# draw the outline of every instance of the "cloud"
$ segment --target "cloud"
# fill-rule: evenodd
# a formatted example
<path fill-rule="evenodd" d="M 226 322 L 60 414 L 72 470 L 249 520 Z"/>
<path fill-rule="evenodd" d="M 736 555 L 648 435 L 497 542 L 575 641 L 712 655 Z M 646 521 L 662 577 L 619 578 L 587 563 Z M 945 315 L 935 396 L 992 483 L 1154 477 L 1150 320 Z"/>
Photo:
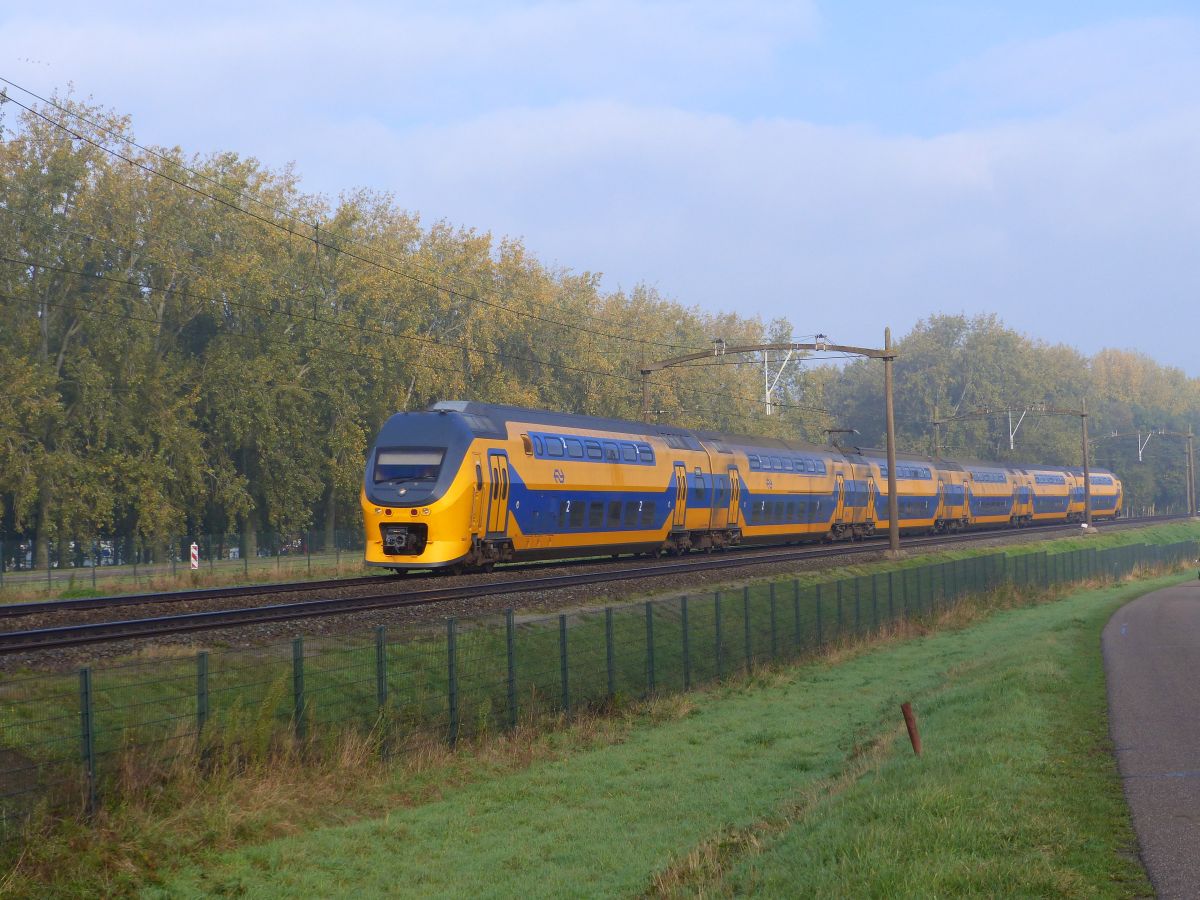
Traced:
<path fill-rule="evenodd" d="M 362 184 L 391 191 L 406 208 L 499 234 L 520 235 L 546 261 L 605 273 L 608 287 L 646 281 L 685 303 L 790 318 L 801 333 L 824 332 L 848 343 L 875 344 L 885 323 L 901 331 L 933 312 L 997 312 L 1018 329 L 1085 349 L 1133 345 L 1200 375 L 1188 329 L 1148 324 L 1180 322 L 1200 290 L 1194 246 L 1200 214 L 1200 30 L 1193 19 L 1122 21 L 1005 45 L 948 66 L 907 103 L 958 108 L 957 123 L 929 136 L 807 121 L 802 115 L 749 115 L 729 98 L 779 77 L 784 61 L 820 39 L 822 24 L 811 4 L 582 2 L 485 6 L 438 14 L 307 4 L 168 20 L 119 12 L 101 21 L 80 6 L 78 20 L 0 19 L 0 59 L 54 54 L 52 74 L 67 73 L 99 97 L 133 113 L 141 136 L 194 149 L 236 149 L 277 165 L 294 159 L 308 186 L 330 193 Z"/>

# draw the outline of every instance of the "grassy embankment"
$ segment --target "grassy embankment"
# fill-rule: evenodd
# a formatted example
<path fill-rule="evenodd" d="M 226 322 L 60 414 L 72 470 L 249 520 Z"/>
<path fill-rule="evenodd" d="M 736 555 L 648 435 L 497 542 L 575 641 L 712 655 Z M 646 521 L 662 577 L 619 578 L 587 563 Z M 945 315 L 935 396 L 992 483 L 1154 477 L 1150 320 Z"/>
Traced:
<path fill-rule="evenodd" d="M 164 896 L 243 892 L 256 896 L 377 894 L 542 896 L 761 892 L 766 895 L 927 895 L 950 894 L 1128 896 L 1150 891 L 1132 853 L 1133 839 L 1108 743 L 1098 633 L 1115 607 L 1144 591 L 1180 581 L 1177 576 L 1077 593 L 1058 602 L 1005 610 L 979 620 L 977 607 L 947 613 L 946 630 L 770 673 L 678 700 L 666 720 L 638 723 L 617 743 L 576 752 L 444 792 L 432 801 L 398 805 L 383 817 L 309 831 L 208 859 L 165 881 Z M 927 754 L 918 760 L 906 746 L 897 706 L 911 699 L 919 712 Z"/>
<path fill-rule="evenodd" d="M 124 890 L 159 876 L 160 858 L 193 859 L 197 854 L 363 817 L 383 835 L 395 823 L 407 847 L 415 829 L 436 845 L 466 831 L 487 841 L 481 860 L 501 853 L 500 873 L 533 866 L 560 873 L 545 888 L 596 889 L 583 869 L 599 860 L 621 872 L 620 890 L 751 884 L 771 874 L 768 865 L 743 871 L 750 850 L 784 840 L 799 810 L 807 823 L 833 797 L 853 795 L 862 773 L 885 772 L 896 758 L 895 702 L 910 696 L 924 715 L 928 742 L 954 691 L 994 692 L 1019 676 L 1009 670 L 1022 653 L 1047 649 L 994 634 L 977 648 L 961 632 L 897 647 L 830 669 L 828 661 L 753 680 L 746 685 L 634 707 L 616 718 L 586 720 L 560 733 L 538 734 L 526 728 L 453 755 L 430 743 L 390 771 L 372 763 L 369 747 L 350 741 L 317 766 L 276 759 L 270 770 L 216 772 L 201 778 L 185 772 L 161 794 L 110 807 L 95 826 L 56 828 L 30 847 L 7 886 L 20 890 L 51 874 L 64 891 Z M 413 889 L 469 890 L 468 881 L 445 882 L 446 875 L 517 887 L 480 864 L 444 859 L 413 842 L 417 867 L 429 879 Z M 1061 752 L 1061 740 L 1072 731 L 1085 735 L 1088 752 L 1103 741 L 1103 692 L 1073 718 L 1069 716 L 1033 743 L 1035 761 Z M 343 838 L 355 846 L 341 875 L 352 879 L 367 841 L 360 832 L 315 831 L 302 856 L 327 858 Z M 1107 806 L 1101 821 L 1085 821 L 1078 829 L 1104 853 L 1129 839 L 1122 814 Z M 229 888 L 243 882 L 242 864 L 257 872 L 295 851 L 284 848 L 246 852 L 228 865 Z M 1021 722 L 990 721 L 1001 738 L 1018 735 L 1049 713 L 1045 698 L 1020 706 Z M 1111 776 L 1108 758 L 1069 753 L 1064 770 L 1077 771 L 1075 754 L 1090 778 Z M 1038 868 L 1024 860 L 1017 869 L 1074 878 L 1077 866 L 1052 860 Z M 529 804 L 510 842 L 505 836 L 514 800 L 528 796 Z M 1118 879 L 1136 878 L 1136 869 L 1088 868 L 1079 876 L 1090 886 L 1101 870 Z M 949 808 L 975 812 L 941 780 L 935 793 Z M 483 807 L 503 822 L 495 836 L 468 812 Z M 310 871 L 288 890 L 333 890 Z M 946 720 L 976 727 L 989 719 L 990 707 Z M 956 626 L 981 613 L 969 604 L 938 624 Z M 866 859 L 853 843 L 837 839 L 835 858 Z M 936 757 L 950 775 L 964 771 L 963 761 L 940 750 Z M 1043 680 L 1069 698 L 1079 678 L 1063 682 L 1057 675 Z M 1079 631 L 1069 614 L 1059 643 Z M 927 658 L 907 660 L 918 646 L 937 651 Z M 583 834 L 570 833 L 576 819 L 590 823 Z M 447 822 L 450 832 L 425 831 L 438 821 Z M 929 868 L 918 851 L 911 872 Z M 1163 540 L 1193 536 L 1174 527 Z M 979 777 L 964 777 L 958 787 L 985 783 Z M 1019 782 L 1031 782 L 1019 766 L 1012 774 Z M 1101 600 L 1106 611 L 1115 605 L 1110 591 Z M 646 822 L 636 822 L 637 810 L 652 811 Z M 949 828 L 953 820 L 940 812 L 935 820 Z M 997 758 L 1006 758 L 1003 745 L 992 745 Z M 368 820 L 390 809 L 382 824 Z M 959 645 L 933 649 L 932 640 Z M 369 870 L 383 861 L 363 858 Z M 954 659 L 975 661 L 952 669 Z M 1011 840 L 1030 838 L 1028 827 Z M 612 853 L 630 862 L 617 866 Z M 1083 659 L 1081 673 L 1096 661 Z"/>

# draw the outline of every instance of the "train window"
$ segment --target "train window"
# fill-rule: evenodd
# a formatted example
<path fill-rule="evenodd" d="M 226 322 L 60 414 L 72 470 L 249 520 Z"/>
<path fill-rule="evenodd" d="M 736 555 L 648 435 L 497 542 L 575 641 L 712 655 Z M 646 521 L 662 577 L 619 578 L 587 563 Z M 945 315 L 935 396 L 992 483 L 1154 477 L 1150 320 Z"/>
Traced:
<path fill-rule="evenodd" d="M 551 457 L 563 457 L 565 454 L 564 444 L 562 438 L 555 436 L 547 436 L 545 440 L 547 455 Z"/>
<path fill-rule="evenodd" d="M 483 485 L 482 469 L 480 464 L 476 463 L 475 467 L 476 479 L 476 490 L 478 491 L 482 489 Z"/>
<path fill-rule="evenodd" d="M 534 435 L 532 439 L 535 451 L 538 456 L 543 456 L 545 453 L 545 446 L 543 440 L 540 436 Z"/>
<path fill-rule="evenodd" d="M 598 460 L 602 458 L 601 448 L 599 442 L 592 440 L 587 440 L 584 445 L 586 449 L 587 458 L 595 460 Z"/>
<path fill-rule="evenodd" d="M 603 442 L 604 454 L 604 459 L 607 461 L 615 462 L 620 460 L 620 454 L 617 446 L 614 442 L 606 441 Z"/>
<path fill-rule="evenodd" d="M 568 526 L 568 520 L 571 504 L 571 500 L 559 500 L 559 525 L 560 529 L 565 530 Z"/>
<path fill-rule="evenodd" d="M 640 524 L 644 528 L 652 528 L 655 524 L 655 519 L 656 505 L 655 501 L 642 501 L 641 518 Z"/>
<path fill-rule="evenodd" d="M 585 504 L 581 502 L 570 503 L 569 514 L 569 520 L 572 528 L 577 528 L 582 527 L 584 519 Z"/>
<path fill-rule="evenodd" d="M 533 455 L 534 449 L 532 440 L 528 434 L 521 434 L 521 437 L 524 451 L 526 455 Z"/>
<path fill-rule="evenodd" d="M 604 506 L 603 502 L 594 502 L 589 504 L 588 517 L 588 527 L 593 530 L 597 530 L 603 527 L 604 519 Z"/>
<path fill-rule="evenodd" d="M 621 512 L 622 506 L 620 501 L 610 501 L 608 508 L 608 515 L 607 526 L 611 529 L 619 528 L 621 524 Z"/>
<path fill-rule="evenodd" d="M 782 463 L 780 457 L 771 457 L 771 466 L 772 470 L 776 471 L 780 471 L 782 468 Z"/>
<path fill-rule="evenodd" d="M 643 463 L 652 464 L 655 462 L 654 452 L 651 446 L 643 443 L 637 445 L 639 461 Z"/>
<path fill-rule="evenodd" d="M 794 501 L 789 501 L 787 504 L 786 514 L 788 522 L 793 522 L 797 521 L 796 516 L 796 505 Z"/>
<path fill-rule="evenodd" d="M 783 501 L 775 501 L 773 504 L 772 521 L 777 524 L 783 521 L 784 505 Z"/>
<path fill-rule="evenodd" d="M 759 465 L 759 461 L 757 456 L 753 454 L 747 454 L 747 460 L 749 467 L 753 470 L 757 469 Z"/>
<path fill-rule="evenodd" d="M 627 501 L 624 506 L 624 521 L 623 523 L 625 527 L 636 527 L 638 523 L 639 505 L 638 501 Z"/>
<path fill-rule="evenodd" d="M 697 467 L 694 474 L 693 502 L 698 503 L 703 500 L 705 486 L 703 473 L 701 469 Z"/>
<path fill-rule="evenodd" d="M 500 481 L 498 468 L 494 467 L 492 469 L 492 475 L 491 496 L 493 500 L 498 498 L 499 494 Z"/>
<path fill-rule="evenodd" d="M 564 439 L 568 457 L 578 459 L 583 458 L 583 446 L 581 441 L 576 438 L 568 437 Z"/>
<path fill-rule="evenodd" d="M 624 462 L 636 463 L 638 458 L 637 449 L 635 445 L 624 443 L 620 444 L 621 453 L 621 457 Z"/>
<path fill-rule="evenodd" d="M 782 461 L 784 471 L 789 472 L 794 471 L 793 460 L 785 457 Z"/>

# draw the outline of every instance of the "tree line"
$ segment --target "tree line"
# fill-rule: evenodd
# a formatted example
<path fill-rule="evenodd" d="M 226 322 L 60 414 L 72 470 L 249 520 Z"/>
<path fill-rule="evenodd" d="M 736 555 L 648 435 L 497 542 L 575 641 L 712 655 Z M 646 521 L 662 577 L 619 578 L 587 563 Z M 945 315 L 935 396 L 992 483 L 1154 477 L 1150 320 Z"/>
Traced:
<path fill-rule="evenodd" d="M 790 341 L 792 324 L 688 307 L 646 286 L 604 291 L 599 274 L 548 267 L 518 241 L 443 222 L 426 223 L 386 193 L 351 189 L 334 199 L 303 192 L 297 174 L 228 152 L 203 156 L 135 143 L 129 118 L 68 96 L 24 108 L 0 104 L 0 469 L 0 537 L 31 539 L 37 566 L 48 560 L 51 543 L 121 535 L 161 556 L 171 535 L 240 532 L 251 554 L 257 532 L 312 529 L 329 542 L 337 528 L 358 526 L 357 497 L 368 443 L 387 415 L 441 398 L 473 399 L 638 419 L 642 403 L 638 371 L 645 363 L 709 348 L 715 335 L 730 345 Z M 980 406 L 1043 401 L 1075 406 L 1086 397 L 1097 434 L 1151 424 L 1183 431 L 1200 414 L 1200 383 L 1135 354 L 1108 350 L 1089 359 L 1069 348 L 1032 342 L 991 318 L 933 317 L 900 341 L 896 396 L 901 448 L 927 450 L 929 419 Z M 702 364 L 654 373 L 651 414 L 661 422 L 822 441 L 826 427 L 856 427 L 864 444 L 881 442 L 881 366 L 868 361 L 787 366 L 776 388 L 774 415 L 764 414 L 762 361 L 715 356 Z M 1106 450 L 1133 496 L 1161 504 L 1182 496 L 1182 467 L 1165 446 L 1146 466 L 1130 465 L 1130 448 L 1116 441 Z M 1017 455 L 1052 462 L 1077 462 L 1069 422 L 1040 418 L 1024 426 Z M 947 430 L 946 452 L 993 458 L 1011 455 L 994 422 L 979 419 Z"/>

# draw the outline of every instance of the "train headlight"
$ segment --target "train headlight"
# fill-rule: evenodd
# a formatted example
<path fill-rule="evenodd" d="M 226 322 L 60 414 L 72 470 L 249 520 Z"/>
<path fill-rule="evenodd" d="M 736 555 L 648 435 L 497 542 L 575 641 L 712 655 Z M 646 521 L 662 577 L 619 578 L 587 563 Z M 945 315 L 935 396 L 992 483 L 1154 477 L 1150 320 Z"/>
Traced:
<path fill-rule="evenodd" d="M 375 507 L 374 511 L 376 515 L 380 515 L 383 513 L 383 509 L 379 507 Z"/>
<path fill-rule="evenodd" d="M 422 510 L 422 514 L 426 516 L 430 515 L 430 509 L 428 508 L 423 508 Z"/>

